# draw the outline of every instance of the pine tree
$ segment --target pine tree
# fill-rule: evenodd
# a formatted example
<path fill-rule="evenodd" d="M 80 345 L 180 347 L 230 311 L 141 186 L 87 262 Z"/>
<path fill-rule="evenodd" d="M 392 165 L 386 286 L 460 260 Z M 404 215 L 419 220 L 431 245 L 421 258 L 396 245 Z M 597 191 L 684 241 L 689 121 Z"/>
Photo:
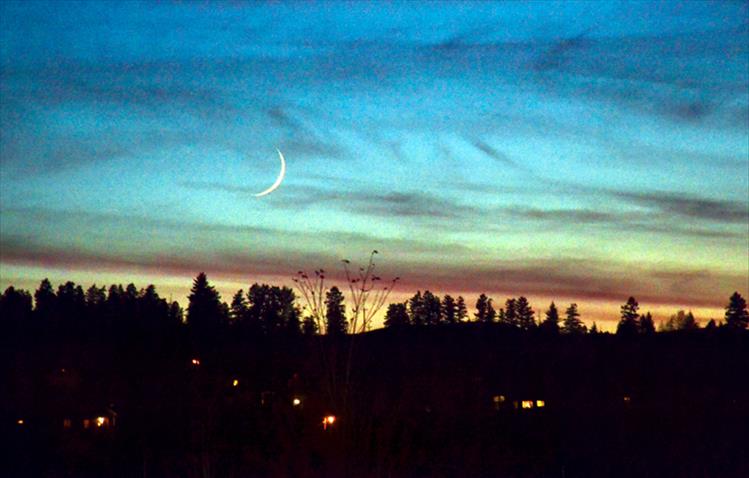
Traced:
<path fill-rule="evenodd" d="M 544 321 L 540 324 L 539 328 L 545 333 L 550 334 L 555 334 L 559 333 L 559 319 L 560 321 L 558 310 L 553 301 L 552 301 L 549 308 L 546 312 Z"/>
<path fill-rule="evenodd" d="M 694 330 L 699 329 L 699 325 L 691 311 L 689 311 L 682 322 L 680 328 L 683 330 Z"/>
<path fill-rule="evenodd" d="M 726 326 L 730 329 L 737 330 L 741 330 L 746 329 L 749 324 L 749 314 L 747 311 L 747 305 L 746 301 L 738 292 L 734 292 L 734 294 L 730 297 L 728 306 L 726 306 L 725 319 Z"/>
<path fill-rule="evenodd" d="M 408 302 L 408 308 L 410 323 L 416 326 L 420 326 L 425 324 L 426 320 L 424 308 L 424 303 L 421 292 L 417 290 L 417 292 Z"/>
<path fill-rule="evenodd" d="M 565 311 L 565 318 L 563 323 L 562 332 L 566 334 L 577 335 L 586 333 L 586 328 L 580 319 L 580 314 L 576 303 L 572 303 Z"/>
<path fill-rule="evenodd" d="M 244 295 L 244 291 L 240 288 L 234 295 L 231 302 L 229 316 L 232 323 L 236 324 L 240 324 L 247 318 L 249 309 L 248 303 Z"/>
<path fill-rule="evenodd" d="M 521 296 L 517 300 L 515 304 L 515 313 L 519 327 L 523 330 L 527 331 L 535 329 L 537 325 L 534 316 L 535 313 L 531 307 L 528 301 L 525 297 Z"/>
<path fill-rule="evenodd" d="M 590 334 L 592 335 L 596 335 L 600 332 L 599 331 L 595 322 L 596 321 L 594 321 L 590 330 L 589 331 Z"/>
<path fill-rule="evenodd" d="M 505 324 L 514 327 L 518 327 L 519 325 L 517 318 L 516 309 L 516 301 L 513 297 L 506 300 L 504 311 L 505 310 L 504 318 Z"/>
<path fill-rule="evenodd" d="M 482 293 L 478 298 L 475 306 L 476 310 L 474 315 L 477 322 L 488 322 L 489 308 L 491 304 L 491 300 L 486 295 Z"/>
<path fill-rule="evenodd" d="M 462 296 L 458 296 L 456 306 L 457 310 L 456 319 L 458 323 L 462 323 L 468 319 L 468 313 L 464 298 Z"/>
<path fill-rule="evenodd" d="M 13 286 L 8 287 L 0 298 L 0 330 L 4 330 L 8 324 L 12 330 L 17 330 L 28 324 L 28 320 L 32 313 L 32 297 L 26 290 L 16 290 Z"/>
<path fill-rule="evenodd" d="M 390 327 L 397 328 L 406 326 L 410 324 L 406 303 L 393 303 L 388 306 L 384 322 L 384 326 L 390 328 Z"/>
<path fill-rule="evenodd" d="M 184 316 L 182 308 L 177 301 L 173 301 L 169 307 L 169 311 L 168 316 L 170 321 L 174 324 L 182 324 L 184 321 Z"/>
<path fill-rule="evenodd" d="M 48 320 L 52 319 L 55 313 L 56 305 L 56 295 L 49 280 L 45 277 L 41 282 L 34 294 L 34 298 L 35 304 L 34 313 L 40 320 Z"/>
<path fill-rule="evenodd" d="M 325 304 L 326 308 L 326 334 L 333 336 L 337 336 L 346 335 L 348 328 L 348 323 L 346 319 L 345 313 L 344 296 L 337 287 L 333 286 L 326 294 Z"/>
<path fill-rule="evenodd" d="M 655 333 L 655 329 L 653 319 L 651 314 L 648 312 L 641 316 L 639 325 L 640 329 L 640 333 L 646 335 L 650 335 Z"/>
<path fill-rule="evenodd" d="M 621 307 L 621 318 L 617 328 L 617 335 L 634 336 L 639 332 L 639 316 L 638 311 L 639 305 L 634 297 L 629 297 L 626 303 Z"/>
<path fill-rule="evenodd" d="M 441 303 L 439 297 L 434 295 L 428 290 L 426 290 L 423 295 L 423 299 L 424 321 L 426 325 L 435 325 L 439 324 L 441 316 Z"/>
<path fill-rule="evenodd" d="M 206 274 L 201 272 L 193 282 L 190 295 L 188 296 L 189 302 L 187 313 L 187 322 L 199 338 L 201 333 L 210 333 L 214 332 L 219 328 L 224 312 L 221 305 L 220 294 L 208 282 Z M 130 295 L 127 291 L 131 288 L 126 289 L 126 296 Z"/>
<path fill-rule="evenodd" d="M 486 322 L 488 323 L 492 323 L 496 322 L 497 316 L 496 310 L 494 308 L 492 299 L 489 299 L 488 303 L 487 304 L 487 313 Z"/>
<path fill-rule="evenodd" d="M 457 306 L 454 298 L 449 295 L 445 295 L 442 301 L 441 309 L 442 311 L 442 322 L 449 324 L 454 324 L 457 319 Z"/>

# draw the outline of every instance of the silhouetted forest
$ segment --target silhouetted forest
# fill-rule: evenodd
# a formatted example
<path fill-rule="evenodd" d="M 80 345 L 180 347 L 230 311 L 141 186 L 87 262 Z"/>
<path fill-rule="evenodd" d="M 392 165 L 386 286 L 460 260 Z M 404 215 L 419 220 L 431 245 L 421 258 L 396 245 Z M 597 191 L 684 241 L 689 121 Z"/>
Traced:
<path fill-rule="evenodd" d="M 68 281 L 55 288 L 45 279 L 33 293 L 9 287 L 0 298 L 0 355 L 3 391 L 0 395 L 3 476 L 154 476 L 158 477 L 337 476 L 523 476 L 749 476 L 749 333 L 746 301 L 736 292 L 728 299 L 724 318 L 701 327 L 691 312 L 679 311 L 656 328 L 651 313 L 641 311 L 634 296 L 623 302 L 615 335 L 584 326 L 576 303 L 534 309 L 525 297 L 509 298 L 499 308 L 485 293 L 470 307 L 463 298 L 418 291 L 404 303 L 387 303 L 388 289 L 368 268 L 347 276 L 349 291 L 324 285 L 324 271 L 296 277 L 297 289 L 255 283 L 225 302 L 202 272 L 194 280 L 186 310 L 160 297 L 154 286 L 83 287 Z M 385 312 L 384 329 L 371 330 L 372 318 L 381 309 Z"/>

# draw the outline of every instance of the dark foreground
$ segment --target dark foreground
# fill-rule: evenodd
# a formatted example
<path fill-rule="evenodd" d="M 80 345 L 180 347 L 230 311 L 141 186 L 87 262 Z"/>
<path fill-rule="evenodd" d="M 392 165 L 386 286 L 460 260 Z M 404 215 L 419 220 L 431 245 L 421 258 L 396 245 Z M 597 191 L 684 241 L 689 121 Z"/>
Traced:
<path fill-rule="evenodd" d="M 472 324 L 429 329 L 381 330 L 355 337 L 330 341 L 320 337 L 282 337 L 253 339 L 233 334 L 197 340 L 184 331 L 148 337 L 68 336 L 37 334 L 1 338 L 1 476 L 82 477 L 294 477 L 298 476 L 415 477 L 575 477 L 579 476 L 698 477 L 749 477 L 749 333 L 720 330 L 661 334 L 627 339 L 606 334 L 576 337 L 523 334 L 497 327 Z M 346 381 L 347 357 L 352 349 L 350 380 Z M 331 415 L 336 419 L 324 427 L 322 418 Z"/>

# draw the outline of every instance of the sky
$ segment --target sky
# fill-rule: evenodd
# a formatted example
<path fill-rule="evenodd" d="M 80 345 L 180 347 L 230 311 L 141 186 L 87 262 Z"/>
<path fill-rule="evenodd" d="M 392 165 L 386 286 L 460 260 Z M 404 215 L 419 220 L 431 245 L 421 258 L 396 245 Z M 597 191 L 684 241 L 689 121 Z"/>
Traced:
<path fill-rule="evenodd" d="M 418 289 L 466 296 L 470 305 L 484 291 L 499 305 L 508 297 L 526 295 L 540 312 L 552 301 L 578 303 L 584 320 L 613 328 L 621 305 L 631 294 L 660 320 L 682 308 L 694 310 L 698 318 L 719 317 L 731 293 L 749 293 L 749 11 L 745 2 L 314 2 L 165 2 L 0 3 L 0 285 L 34 289 L 45 276 L 54 282 L 155 284 L 161 293 L 185 304 L 192 278 L 203 270 L 226 298 L 257 280 L 289 285 L 296 271 L 325 268 L 334 282 L 341 279 L 340 259 L 363 264 L 374 248 L 382 278 L 402 277 L 392 300 L 401 300 Z M 276 147 L 285 155 L 288 170 L 279 190 L 259 199 L 253 195 L 273 184 L 280 169 Z"/>

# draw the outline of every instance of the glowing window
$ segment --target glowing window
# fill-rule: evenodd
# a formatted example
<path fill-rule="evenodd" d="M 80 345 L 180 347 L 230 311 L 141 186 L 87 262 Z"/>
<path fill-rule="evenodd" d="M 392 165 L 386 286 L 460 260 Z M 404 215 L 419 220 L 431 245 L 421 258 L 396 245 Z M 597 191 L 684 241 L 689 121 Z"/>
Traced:
<path fill-rule="evenodd" d="M 200 360 L 196 358 L 193 358 L 191 361 L 192 365 L 197 366 L 201 365 L 200 364 Z"/>
<path fill-rule="evenodd" d="M 536 406 L 537 408 L 541 408 L 545 407 L 545 401 L 543 400 L 536 400 Z"/>
<path fill-rule="evenodd" d="M 83 427 L 84 429 L 88 429 L 89 428 L 91 423 L 89 419 L 83 419 Z"/>
<path fill-rule="evenodd" d="M 235 387 L 236 387 L 240 384 L 239 383 L 238 379 L 234 379 L 232 382 L 232 386 Z"/>
<path fill-rule="evenodd" d="M 497 404 L 505 402 L 506 398 L 504 395 L 496 395 L 494 396 L 493 397 L 493 402 Z"/>
<path fill-rule="evenodd" d="M 524 409 L 528 409 L 533 408 L 533 401 L 531 400 L 523 400 L 521 403 L 521 407 Z"/>
<path fill-rule="evenodd" d="M 301 400 L 302 399 L 294 397 L 292 401 L 293 406 L 296 406 L 294 407 L 301 405 Z"/>
<path fill-rule="evenodd" d="M 67 418 L 63 420 L 63 427 L 67 429 L 72 427 L 72 423 L 71 419 Z"/>
<path fill-rule="evenodd" d="M 631 401 L 631 397 L 629 396 L 625 396 L 624 395 L 623 400 L 626 403 L 630 403 Z"/>
<path fill-rule="evenodd" d="M 18 419 L 17 422 L 17 424 L 22 426 L 25 423 L 23 419 Z"/>
<path fill-rule="evenodd" d="M 95 421 L 96 421 L 96 426 L 98 427 L 102 427 L 106 425 L 108 420 L 107 419 L 106 417 L 97 417 Z"/>

